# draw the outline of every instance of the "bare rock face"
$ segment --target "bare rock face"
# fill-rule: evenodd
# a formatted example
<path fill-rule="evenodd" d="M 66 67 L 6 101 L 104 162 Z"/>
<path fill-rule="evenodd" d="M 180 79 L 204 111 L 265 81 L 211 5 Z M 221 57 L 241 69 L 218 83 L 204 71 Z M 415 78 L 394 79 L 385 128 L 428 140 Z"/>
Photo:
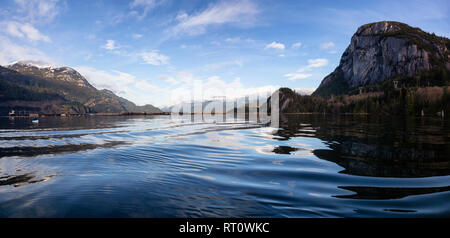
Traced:
<path fill-rule="evenodd" d="M 414 28 L 402 23 L 384 21 L 364 25 L 359 28 L 352 38 L 350 44 L 341 57 L 340 63 L 333 73 L 325 77 L 317 90 L 312 94 L 322 96 L 337 95 L 358 87 L 378 83 L 383 81 L 400 75 L 411 76 L 440 67 L 450 71 L 450 43 L 449 39 L 424 32 L 418 28 Z"/>

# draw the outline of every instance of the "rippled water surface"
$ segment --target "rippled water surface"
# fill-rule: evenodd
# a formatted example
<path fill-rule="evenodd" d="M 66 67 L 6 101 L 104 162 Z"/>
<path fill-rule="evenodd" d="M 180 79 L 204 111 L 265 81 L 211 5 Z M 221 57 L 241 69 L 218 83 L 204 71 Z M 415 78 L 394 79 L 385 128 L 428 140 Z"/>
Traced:
<path fill-rule="evenodd" d="M 34 126 L 28 118 L 0 118 L 0 217 L 415 217 L 450 216 L 450 121 L 437 118 L 377 118 L 364 116 L 288 115 L 281 117 L 280 129 L 230 117 L 223 123 L 215 123 L 216 120 L 191 120 L 190 116 L 173 118 L 169 116 L 40 118 L 40 123 Z"/>

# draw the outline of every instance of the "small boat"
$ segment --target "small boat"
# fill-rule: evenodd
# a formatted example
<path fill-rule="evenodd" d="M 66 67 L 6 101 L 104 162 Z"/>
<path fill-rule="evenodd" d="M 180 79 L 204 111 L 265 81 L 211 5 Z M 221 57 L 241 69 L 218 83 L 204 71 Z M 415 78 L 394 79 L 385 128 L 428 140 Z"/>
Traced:
<path fill-rule="evenodd" d="M 12 111 L 8 113 L 8 116 L 15 116 L 15 112 L 13 109 Z"/>
<path fill-rule="evenodd" d="M 35 124 L 39 123 L 39 120 L 37 118 L 33 118 L 32 121 L 32 123 L 36 123 Z"/>

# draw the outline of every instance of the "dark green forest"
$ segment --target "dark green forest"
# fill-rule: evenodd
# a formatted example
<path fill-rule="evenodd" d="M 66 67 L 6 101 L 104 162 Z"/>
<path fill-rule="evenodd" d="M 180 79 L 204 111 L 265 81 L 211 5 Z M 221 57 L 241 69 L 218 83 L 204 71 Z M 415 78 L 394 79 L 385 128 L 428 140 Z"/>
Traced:
<path fill-rule="evenodd" d="M 279 89 L 282 94 L 281 98 L 289 98 L 292 100 L 285 108 L 281 108 L 283 113 L 362 113 L 392 115 L 423 115 L 435 115 L 443 112 L 449 112 L 450 106 L 450 88 L 447 86 L 432 86 L 428 87 L 404 87 L 400 88 L 390 87 L 384 87 L 382 91 L 373 91 L 363 92 L 369 88 L 362 89 L 363 93 L 359 94 L 333 96 L 328 98 L 317 96 L 302 96 L 287 88 Z"/>

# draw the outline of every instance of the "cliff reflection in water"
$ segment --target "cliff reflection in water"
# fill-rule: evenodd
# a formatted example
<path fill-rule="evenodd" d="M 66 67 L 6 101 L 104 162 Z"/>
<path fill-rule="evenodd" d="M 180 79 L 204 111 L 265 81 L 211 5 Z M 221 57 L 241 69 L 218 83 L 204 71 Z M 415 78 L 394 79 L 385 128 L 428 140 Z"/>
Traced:
<path fill-rule="evenodd" d="M 345 168 L 341 173 L 360 176 L 412 178 L 417 177 L 442 176 L 450 175 L 449 121 L 438 118 L 399 118 L 391 117 L 387 118 L 361 115 L 336 116 L 328 115 L 282 115 L 280 128 L 283 128 L 276 133 L 282 138 L 278 140 L 288 140 L 292 137 L 316 137 L 326 142 L 330 149 L 317 149 L 312 152 L 321 159 L 333 162 Z M 285 147 L 276 147 L 273 153 L 290 153 L 298 148 Z"/>

